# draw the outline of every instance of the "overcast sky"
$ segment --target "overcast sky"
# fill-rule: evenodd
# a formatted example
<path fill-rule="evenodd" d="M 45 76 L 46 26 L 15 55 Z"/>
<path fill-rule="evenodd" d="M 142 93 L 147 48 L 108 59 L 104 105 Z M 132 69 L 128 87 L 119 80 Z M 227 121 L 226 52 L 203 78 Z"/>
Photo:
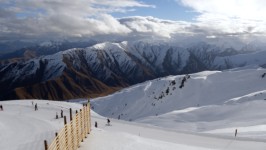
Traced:
<path fill-rule="evenodd" d="M 33 39 L 58 39 L 79 38 L 110 37 L 113 39 L 117 37 L 121 38 L 136 37 L 154 37 L 170 39 L 180 35 L 187 36 L 203 35 L 207 38 L 226 37 L 248 38 L 251 37 L 263 37 L 266 33 L 266 0 L 140 0 L 48 0 L 0 0 L 0 40 Z"/>

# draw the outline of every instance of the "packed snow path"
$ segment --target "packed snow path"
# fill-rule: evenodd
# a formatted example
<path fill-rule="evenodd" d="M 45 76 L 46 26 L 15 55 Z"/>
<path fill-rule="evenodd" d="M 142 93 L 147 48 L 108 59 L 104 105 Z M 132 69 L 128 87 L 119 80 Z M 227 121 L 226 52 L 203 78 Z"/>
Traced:
<path fill-rule="evenodd" d="M 81 144 L 80 150 L 94 149 L 101 150 L 136 150 L 134 149 L 143 150 L 174 150 L 178 149 L 191 150 L 251 150 L 260 150 L 265 149 L 266 145 L 265 141 L 256 141 L 251 139 L 234 137 L 233 132 L 231 137 L 225 137 L 214 135 L 205 134 L 189 133 L 183 133 L 170 130 L 169 129 L 159 128 L 142 124 L 135 123 L 118 120 L 111 120 L 111 126 L 107 126 L 106 118 L 93 114 L 92 122 L 93 124 L 96 120 L 98 124 L 98 128 L 93 127 L 91 133 L 88 138 L 85 142 Z"/>

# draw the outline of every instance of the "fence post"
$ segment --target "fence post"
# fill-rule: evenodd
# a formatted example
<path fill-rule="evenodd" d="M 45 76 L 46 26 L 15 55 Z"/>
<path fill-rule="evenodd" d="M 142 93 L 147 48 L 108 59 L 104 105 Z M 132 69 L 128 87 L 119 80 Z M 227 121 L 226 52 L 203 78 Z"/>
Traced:
<path fill-rule="evenodd" d="M 65 115 L 64 117 L 64 125 L 68 124 L 67 123 L 67 120 Z"/>
<path fill-rule="evenodd" d="M 66 116 L 64 116 L 64 122 L 65 136 L 65 140 L 66 148 L 69 149 L 68 144 L 68 135 L 67 122 Z"/>
<path fill-rule="evenodd" d="M 80 109 L 80 125 L 81 133 L 80 134 L 81 138 L 81 142 L 83 142 L 83 131 L 84 133 L 83 128 L 83 117 L 82 112 L 83 114 L 82 109 Z"/>
<path fill-rule="evenodd" d="M 86 119 L 87 123 L 86 121 L 87 130 L 87 134 L 91 133 L 89 131 L 89 112 L 88 114 L 89 110 L 88 105 L 90 104 L 86 104 Z"/>
<path fill-rule="evenodd" d="M 58 134 L 56 131 L 55 136 L 56 140 L 55 138 L 56 142 L 56 149 L 59 150 L 60 150 L 60 148 L 59 144 L 60 146 Z"/>
<path fill-rule="evenodd" d="M 83 116 L 84 116 L 83 118 L 84 122 L 83 120 L 84 126 L 84 138 L 87 138 L 87 129 L 86 122 L 87 124 L 86 119 L 86 104 L 84 104 L 83 109 Z"/>
<path fill-rule="evenodd" d="M 70 135 L 71 143 L 70 141 L 72 149 L 74 150 L 75 149 L 74 147 L 75 143 L 74 145 L 74 140 L 73 127 L 73 121 L 72 114 L 72 110 L 70 107 Z"/>
<path fill-rule="evenodd" d="M 44 140 L 44 144 L 45 150 L 48 150 L 48 145 L 46 140 Z"/>
<path fill-rule="evenodd" d="M 79 137 L 79 128 L 80 130 L 79 125 L 79 114 L 77 109 L 76 112 L 76 118 L 75 116 L 76 122 L 76 129 L 77 143 L 77 147 L 79 147 L 80 138 Z"/>
<path fill-rule="evenodd" d="M 86 109 L 87 119 L 87 134 L 90 134 L 90 117 L 89 113 L 90 109 L 90 100 L 88 97 L 88 101 L 86 105 Z"/>
<path fill-rule="evenodd" d="M 70 107 L 70 121 L 72 121 L 72 109 Z"/>
<path fill-rule="evenodd" d="M 83 114 L 82 112 L 83 118 L 83 137 L 86 138 L 88 137 L 86 136 L 87 134 L 86 120 L 86 114 L 85 103 L 83 106 Z"/>
<path fill-rule="evenodd" d="M 89 113 L 88 111 L 89 121 L 89 135 L 91 131 L 91 107 L 90 103 L 88 103 Z"/>
<path fill-rule="evenodd" d="M 85 125 L 86 129 L 85 127 L 86 134 L 86 138 L 87 137 L 88 131 L 88 114 L 87 105 L 86 103 L 84 108 L 85 110 L 84 114 L 85 112 Z"/>

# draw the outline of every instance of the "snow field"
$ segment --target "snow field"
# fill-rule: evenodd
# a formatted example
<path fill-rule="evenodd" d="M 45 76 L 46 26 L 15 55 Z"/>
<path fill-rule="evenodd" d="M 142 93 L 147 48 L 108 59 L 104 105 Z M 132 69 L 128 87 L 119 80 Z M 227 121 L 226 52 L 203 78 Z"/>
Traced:
<path fill-rule="evenodd" d="M 266 140 L 266 130 L 263 128 L 266 123 L 266 100 L 266 96 L 265 92 L 266 86 L 266 79 L 260 76 L 265 73 L 266 69 L 259 68 L 257 69 L 236 69 L 224 71 L 206 71 L 193 74 L 185 80 L 183 89 L 179 87 L 185 75 L 175 76 L 170 76 L 165 78 L 161 78 L 139 84 L 128 88 L 109 96 L 93 99 L 92 104 L 96 112 L 104 116 L 116 119 L 119 117 L 123 120 L 132 121 L 173 130 L 199 133 L 205 133 L 218 135 L 224 137 L 232 137 L 236 128 L 239 129 L 238 137 L 259 140 Z"/>
<path fill-rule="evenodd" d="M 217 71 L 207 71 L 189 75 L 190 77 L 183 75 L 156 79 L 135 85 L 108 96 L 97 98 L 90 101 L 93 107 L 92 116 L 92 126 L 96 120 L 98 123 L 98 128 L 92 128 L 92 132 L 81 146 L 81 150 L 91 149 L 104 150 L 129 150 L 133 149 L 144 150 L 163 150 L 167 149 L 204 150 L 258 150 L 265 149 L 266 145 L 266 108 L 266 96 L 265 92 L 266 86 L 266 78 L 262 78 L 261 75 L 266 72 L 266 69 L 256 69 Z M 63 119 L 55 119 L 56 111 L 60 116 L 60 110 L 64 109 L 64 115 L 68 115 L 69 107 L 76 111 L 83 106 L 77 103 L 36 100 L 17 100 L 15 101 L 1 101 L 0 104 L 4 106 L 4 111 L 0 111 L 0 150 L 43 150 L 43 140 L 48 140 L 48 144 L 54 138 L 54 134 L 63 127 Z M 111 126 L 106 126 L 106 117 L 111 118 Z M 38 104 L 39 110 L 35 111 L 31 101 Z M 180 85 L 185 76 L 184 87 L 180 88 Z M 238 129 L 237 137 L 233 137 L 235 129 Z M 116 119 L 120 116 L 120 120 Z"/>
<path fill-rule="evenodd" d="M 92 127 L 92 133 L 85 142 L 81 144 L 80 150 L 94 149 L 103 150 L 109 149 L 114 150 L 131 150 L 135 149 L 142 150 L 163 150 L 167 149 L 172 150 L 176 149 L 193 150 L 251 150 L 249 149 L 259 150 L 265 148 L 266 143 L 249 139 L 229 137 L 224 137 L 207 134 L 200 134 L 188 132 L 177 132 L 173 130 L 166 128 L 161 128 L 148 125 L 112 119 L 111 122 L 111 126 L 106 126 L 106 118 L 98 117 L 93 117 L 92 122 L 98 121 L 98 128 Z"/>
<path fill-rule="evenodd" d="M 56 111 L 60 118 L 60 114 L 61 108 L 64 112 L 64 116 L 65 114 L 69 120 L 69 108 L 72 108 L 74 110 L 79 110 L 83 105 L 78 104 L 62 102 L 46 101 L 42 100 L 17 100 L 13 101 L 6 101 L 0 102 L 4 107 L 4 111 L 0 111 L 0 150 L 40 150 L 44 149 L 43 144 L 44 140 L 48 140 L 48 144 L 55 136 L 55 132 L 58 132 L 63 126 L 63 118 L 55 119 Z M 32 101 L 38 105 L 38 111 L 34 111 L 34 106 L 32 105 Z"/>

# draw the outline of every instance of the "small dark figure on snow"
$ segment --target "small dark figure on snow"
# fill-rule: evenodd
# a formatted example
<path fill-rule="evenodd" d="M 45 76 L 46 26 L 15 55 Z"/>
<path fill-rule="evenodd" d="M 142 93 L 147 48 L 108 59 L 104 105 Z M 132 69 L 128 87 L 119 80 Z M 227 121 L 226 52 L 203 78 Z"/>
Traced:
<path fill-rule="evenodd" d="M 266 74 L 266 73 L 263 73 L 261 77 L 264 78 Z"/>
<path fill-rule="evenodd" d="M 107 125 L 110 125 L 110 119 L 108 117 L 107 121 Z"/>
<path fill-rule="evenodd" d="M 98 124 L 95 120 L 95 128 L 99 127 L 98 126 Z"/>
<path fill-rule="evenodd" d="M 235 138 L 237 135 L 237 129 L 235 129 Z"/>
<path fill-rule="evenodd" d="M 63 110 L 61 110 L 61 118 L 63 118 Z"/>
<path fill-rule="evenodd" d="M 181 82 L 181 86 L 180 84 L 179 88 L 183 88 L 184 86 L 185 81 L 186 83 L 186 77 L 183 77 L 182 81 Z"/>
<path fill-rule="evenodd" d="M 0 105 L 0 110 L 3 111 L 3 107 L 4 106 Z"/>
<path fill-rule="evenodd" d="M 120 114 L 118 117 L 118 120 L 120 120 Z"/>
<path fill-rule="evenodd" d="M 180 89 L 184 87 L 184 84 L 182 82 L 181 85 L 179 87 Z"/>
<path fill-rule="evenodd" d="M 56 119 L 58 119 L 58 113 L 56 111 Z"/>
<path fill-rule="evenodd" d="M 39 110 L 38 109 L 37 102 L 35 105 L 35 111 Z"/>

